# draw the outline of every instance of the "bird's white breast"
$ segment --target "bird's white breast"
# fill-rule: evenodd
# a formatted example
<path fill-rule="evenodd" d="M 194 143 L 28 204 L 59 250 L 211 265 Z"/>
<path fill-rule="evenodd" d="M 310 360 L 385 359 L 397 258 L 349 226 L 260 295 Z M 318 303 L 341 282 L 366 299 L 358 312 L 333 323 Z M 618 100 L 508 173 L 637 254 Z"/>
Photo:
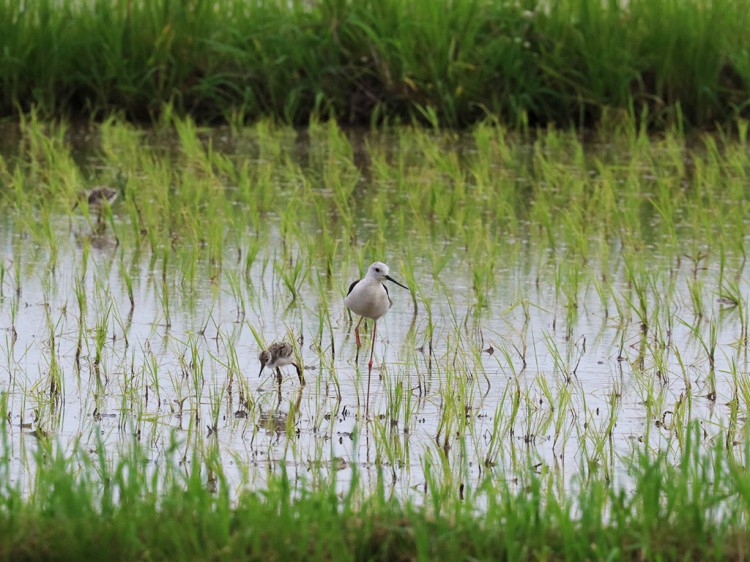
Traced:
<path fill-rule="evenodd" d="M 383 316 L 387 312 L 391 305 L 386 289 L 380 281 L 375 279 L 364 278 L 356 284 L 349 295 L 344 299 L 346 304 L 355 314 L 372 319 L 377 319 Z"/>

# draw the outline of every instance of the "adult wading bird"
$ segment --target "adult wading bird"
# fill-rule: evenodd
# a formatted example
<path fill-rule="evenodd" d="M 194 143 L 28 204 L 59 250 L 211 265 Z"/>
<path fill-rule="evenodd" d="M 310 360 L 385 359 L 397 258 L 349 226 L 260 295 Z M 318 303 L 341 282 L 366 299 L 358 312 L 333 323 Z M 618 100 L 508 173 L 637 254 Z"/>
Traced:
<path fill-rule="evenodd" d="M 281 385 L 282 379 L 280 368 L 285 366 L 292 365 L 295 367 L 301 385 L 305 385 L 304 378 L 300 366 L 294 362 L 293 348 L 292 345 L 286 342 L 277 342 L 272 344 L 266 349 L 261 351 L 259 355 L 259 359 L 261 366 L 259 378 L 266 367 L 276 370 L 277 380 L 278 384 Z"/>
<path fill-rule="evenodd" d="M 385 280 L 392 282 L 409 291 L 409 288 L 390 277 L 388 266 L 381 262 L 374 262 L 369 268 L 365 277 L 355 281 L 350 285 L 347 295 L 344 300 L 345 304 L 351 311 L 361 317 L 355 328 L 355 334 L 357 349 L 362 345 L 359 335 L 359 327 L 364 318 L 373 319 L 373 328 L 371 352 L 368 368 L 372 369 L 374 346 L 376 336 L 377 322 L 389 309 L 392 305 L 387 288 L 383 282 Z"/>

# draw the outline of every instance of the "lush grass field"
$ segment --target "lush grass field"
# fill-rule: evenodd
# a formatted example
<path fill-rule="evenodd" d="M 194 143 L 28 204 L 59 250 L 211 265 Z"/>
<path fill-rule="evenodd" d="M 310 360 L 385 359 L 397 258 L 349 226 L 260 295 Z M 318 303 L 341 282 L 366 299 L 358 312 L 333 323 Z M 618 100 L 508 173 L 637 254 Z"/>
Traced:
<path fill-rule="evenodd" d="M 0 263 L 0 560 L 225 560 L 461 560 L 667 560 L 746 559 L 750 550 L 750 452 L 745 425 L 750 401 L 746 267 L 748 184 L 747 122 L 750 100 L 750 0 L 517 1 L 465 0 L 39 0 L 34 2 L 0 1 L 0 115 L 21 121 L 0 159 L 0 207 L 9 250 Z M 397 261 L 425 322 L 409 332 L 402 349 L 427 349 L 438 373 L 428 399 L 440 407 L 433 441 L 418 441 L 420 407 L 408 389 L 428 378 L 416 353 L 403 354 L 383 379 L 383 417 L 356 421 L 356 432 L 372 441 L 373 461 L 333 455 L 331 445 L 341 427 L 324 421 L 330 397 L 319 389 L 357 380 L 327 344 L 346 330 L 339 316 L 341 278 L 374 256 Z M 307 358 L 317 349 L 303 406 L 289 393 L 287 425 L 277 437 L 296 462 L 270 447 L 267 465 L 222 448 L 245 427 L 261 434 L 268 411 L 245 371 L 274 323 L 254 322 L 269 307 L 273 321 L 308 328 Z M 252 331 L 253 346 L 232 331 L 234 318 L 218 318 L 213 355 L 195 338 L 170 340 L 180 365 L 145 350 L 129 321 L 149 305 L 150 288 L 158 297 L 147 321 L 156 335 L 207 326 L 201 302 L 230 302 Z M 628 397 L 616 380 L 598 391 L 609 400 L 601 414 L 578 369 L 583 316 L 617 332 L 605 359 L 623 369 L 639 398 Z M 117 207 L 103 211 L 103 236 L 94 211 L 75 205 L 80 188 L 110 183 L 121 193 Z M 484 334 L 495 343 L 496 408 L 474 399 L 489 376 Z M 441 316 L 440 305 L 464 312 L 447 277 L 454 267 L 471 301 L 463 318 Z M 527 323 L 513 325 L 512 308 L 553 328 L 543 340 Z M 328 118 L 347 124 L 384 126 L 361 141 Z M 23 320 L 45 306 L 43 329 L 24 334 Z M 505 268 L 527 274 L 516 287 L 498 283 Z M 573 450 L 561 466 L 544 456 L 545 445 L 561 451 Z M 687 138 L 685 127 L 722 128 L 721 134 Z M 416 475 L 424 480 L 401 496 L 393 484 Z M 593 127 L 595 147 L 564 127 Z M 83 135 L 66 118 L 103 121 Z M 305 295 L 315 301 L 316 327 L 303 314 Z M 195 421 L 176 429 L 175 403 Z M 81 419 L 84 431 L 66 429 L 65 417 Z M 439 131 L 390 125 L 419 121 Z M 232 124 L 218 134 L 195 124 Z M 154 121 L 147 132 L 122 121 Z M 234 419 L 238 395 L 247 418 Z M 530 447 L 523 436 L 549 436 Z M 472 125 L 465 136 L 444 129 Z M 555 367 L 539 366 L 539 356 L 551 357 Z M 281 123 L 310 125 L 303 134 Z M 207 278 L 216 289 L 208 296 L 201 292 Z M 29 289 L 39 279 L 44 298 Z M 221 382 L 202 384 L 213 372 Z"/>
<path fill-rule="evenodd" d="M 586 126 L 635 116 L 653 128 L 670 124 L 710 127 L 750 115 L 750 1 L 742 0 L 519 1 L 467 0 L 40 0 L 33 2 L 0 1 L 0 115 L 10 116 L 35 107 L 48 117 L 105 115 L 115 111 L 137 120 L 150 120 L 161 113 L 165 103 L 204 122 L 241 122 L 265 116 L 305 125 L 312 114 L 358 124 L 416 120 L 446 126 L 464 126 L 493 114 L 512 127 L 531 125 Z"/>
<path fill-rule="evenodd" d="M 645 455 L 633 461 L 634 489 L 625 491 L 618 483 L 591 478 L 564 495 L 554 485 L 554 476 L 533 475 L 521 482 L 488 479 L 475 487 L 443 488 L 437 478 L 427 478 L 428 502 L 422 505 L 387 498 L 383 486 L 365 496 L 355 477 L 346 493 L 334 492 L 336 469 L 318 468 L 318 482 L 330 482 L 296 495 L 284 473 L 271 479 L 265 491 L 243 491 L 232 501 L 221 471 L 221 461 L 209 452 L 179 464 L 169 460 L 169 450 L 158 463 L 134 444 L 114 462 L 103 449 L 79 448 L 71 457 L 42 442 L 37 458 L 37 474 L 30 490 L 19 490 L 7 455 L 0 456 L 0 559 L 5 560 L 389 560 L 745 560 L 750 544 L 747 522 L 750 513 L 750 477 L 740 461 L 727 455 L 720 441 L 708 455 L 696 453 L 700 432 L 696 425 L 684 434 L 685 448 L 677 468 L 657 454 Z M 745 446 L 744 464 L 750 452 Z"/>

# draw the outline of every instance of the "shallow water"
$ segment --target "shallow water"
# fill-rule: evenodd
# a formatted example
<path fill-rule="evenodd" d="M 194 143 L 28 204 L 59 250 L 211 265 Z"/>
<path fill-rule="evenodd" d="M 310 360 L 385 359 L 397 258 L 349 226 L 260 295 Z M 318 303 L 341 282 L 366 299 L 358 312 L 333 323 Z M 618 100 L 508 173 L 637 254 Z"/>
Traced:
<path fill-rule="evenodd" d="M 743 306 L 730 306 L 719 299 L 722 272 L 714 255 L 696 264 L 674 252 L 660 253 L 658 239 L 645 249 L 643 277 L 652 320 L 644 327 L 628 303 L 638 300 L 617 240 L 611 243 L 608 262 L 569 260 L 562 245 L 553 251 L 533 238 L 497 241 L 503 247 L 502 262 L 495 265 L 485 302 L 479 304 L 467 256 L 448 239 L 433 239 L 422 233 L 394 245 L 410 244 L 415 255 L 434 247 L 445 252 L 445 267 L 436 276 L 427 257 L 414 259 L 416 311 L 410 294 L 393 285 L 390 290 L 394 305 L 378 325 L 374 370 L 367 372 L 369 332 L 358 358 L 343 297 L 350 282 L 368 268 L 334 267 L 330 275 L 322 264 L 311 263 L 294 301 L 279 274 L 290 255 L 307 264 L 304 247 L 283 250 L 282 220 L 269 215 L 260 233 L 226 245 L 221 268 L 202 256 L 186 269 L 178 252 L 164 265 L 160 256 L 120 244 L 109 229 L 92 236 L 92 225 L 80 212 L 52 217 L 56 254 L 17 226 L 10 214 L 0 224 L 4 266 L 0 299 L 0 392 L 7 393 L 10 453 L 17 463 L 19 480 L 28 479 L 37 431 L 56 439 L 65 447 L 94 446 L 100 438 L 112 452 L 134 437 L 150 449 L 154 463 L 170 453 L 189 458 L 192 450 L 217 450 L 232 486 L 262 487 L 268 474 L 280 470 L 281 462 L 300 484 L 334 472 L 344 488 L 356 466 L 366 486 L 373 486 L 382 474 L 394 494 L 421 498 L 426 486 L 425 471 L 440 473 L 445 486 L 476 486 L 485 478 L 512 483 L 532 471 L 557 473 L 564 486 L 580 474 L 603 473 L 626 482 L 626 466 L 634 450 L 645 446 L 676 452 L 678 427 L 688 420 L 700 420 L 707 445 L 716 435 L 741 434 L 746 417 L 731 417 L 733 399 L 744 413 L 748 407 L 737 381 L 748 378 L 747 346 L 741 341 Z M 286 368 L 280 392 L 270 371 L 259 378 L 257 335 L 265 343 L 294 339 L 308 384 L 301 388 L 292 368 Z M 748 295 L 747 272 L 740 255 L 726 258 L 742 295 Z M 401 281 L 404 253 L 395 246 L 391 254 L 377 257 L 390 264 L 392 276 Z M 248 266 L 255 236 L 263 236 L 263 244 Z M 713 366 L 705 344 L 715 329 Z M 703 316 L 696 315 L 695 292 L 705 302 Z M 123 269 L 133 278 L 132 308 Z M 116 225 L 130 220 L 114 205 Z M 360 232 L 376 228 L 360 218 Z M 599 290 L 594 280 L 607 278 Z"/>

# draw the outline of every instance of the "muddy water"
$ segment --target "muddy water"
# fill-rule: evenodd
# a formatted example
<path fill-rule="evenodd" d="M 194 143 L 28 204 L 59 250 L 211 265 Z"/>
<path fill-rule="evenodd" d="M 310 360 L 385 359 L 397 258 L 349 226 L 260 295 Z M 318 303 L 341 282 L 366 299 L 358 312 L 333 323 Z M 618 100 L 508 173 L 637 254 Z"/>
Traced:
<path fill-rule="evenodd" d="M 4 270 L 0 300 L 0 392 L 7 394 L 10 454 L 18 464 L 18 479 L 27 478 L 39 434 L 70 450 L 77 445 L 93 448 L 99 438 L 113 454 L 133 438 L 145 446 L 156 463 L 167 455 L 218 454 L 232 486 L 262 487 L 268 474 L 285 468 L 301 487 L 335 474 L 344 488 L 356 469 L 370 488 L 382 476 L 393 493 L 421 497 L 426 487 L 426 469 L 447 486 L 476 485 L 484 479 L 512 482 L 530 472 L 554 472 L 564 485 L 582 473 L 602 473 L 625 480 L 625 468 L 635 449 L 645 446 L 676 453 L 679 423 L 700 421 L 706 446 L 727 431 L 740 437 L 745 418 L 732 418 L 730 403 L 737 398 L 741 412 L 748 407 L 735 381 L 748 377 L 747 349 L 741 342 L 743 309 L 719 300 L 719 266 L 708 258 L 698 270 L 689 260 L 652 251 L 647 269 L 649 308 L 659 310 L 645 327 L 627 304 L 637 299 L 615 246 L 609 263 L 587 263 L 593 272 L 570 293 L 570 284 L 557 280 L 577 269 L 534 244 L 516 243 L 493 273 L 494 284 L 484 306 L 478 308 L 469 268 L 458 250 L 436 278 L 427 259 L 414 264 L 419 294 L 416 311 L 410 293 L 392 286 L 393 307 L 378 324 L 373 371 L 368 373 L 366 346 L 358 355 L 343 298 L 349 283 L 369 265 L 327 272 L 313 264 L 294 301 L 280 278 L 279 227 L 272 217 L 266 224 L 268 241 L 247 269 L 245 259 L 226 259 L 219 273 L 199 258 L 190 276 L 174 258 L 165 269 L 152 256 L 123 247 L 109 232 L 92 237 L 90 225 L 80 214 L 55 218 L 57 254 L 15 228 L 11 218 L 0 223 Z M 295 342 L 307 383 L 301 388 L 292 368 L 286 368 L 280 389 L 268 370 L 259 378 L 258 336 L 265 343 L 283 339 Z M 740 258 L 731 258 L 742 295 L 749 291 Z M 402 280 L 398 252 L 381 258 L 390 263 L 393 277 Z M 696 315 L 691 291 L 698 290 L 705 302 L 704 316 Z M 246 256 L 248 247 L 228 247 L 226 255 Z M 133 301 L 131 305 L 123 269 L 132 277 Z M 608 278 L 603 296 L 591 279 Z M 716 347 L 709 354 L 712 329 Z"/>

